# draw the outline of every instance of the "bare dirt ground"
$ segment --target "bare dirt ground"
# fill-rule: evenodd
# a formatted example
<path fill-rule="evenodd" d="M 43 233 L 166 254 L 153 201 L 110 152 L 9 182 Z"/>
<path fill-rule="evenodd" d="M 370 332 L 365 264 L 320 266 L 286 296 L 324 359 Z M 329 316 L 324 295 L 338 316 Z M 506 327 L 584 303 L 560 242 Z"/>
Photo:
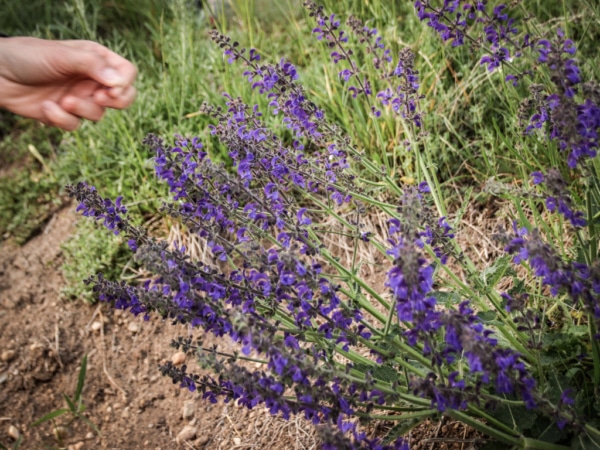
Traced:
<path fill-rule="evenodd" d="M 66 448 L 71 449 L 113 448 L 118 449 L 251 449 L 301 449 L 316 448 L 315 431 L 298 421 L 288 422 L 272 417 L 264 410 L 249 411 L 230 404 L 211 405 L 159 375 L 157 366 L 176 351 L 168 345 L 171 339 L 187 334 L 189 330 L 152 319 L 148 322 L 104 305 L 88 305 L 61 299 L 60 292 L 63 282 L 60 271 L 61 257 L 60 244 L 68 237 L 76 217 L 69 208 L 64 208 L 48 223 L 43 232 L 21 247 L 2 247 L 0 251 L 0 443 L 10 446 L 17 433 L 23 436 L 22 449 Z M 56 429 L 68 421 L 68 416 L 59 417 L 54 425 L 48 422 L 32 428 L 29 424 L 52 411 L 66 406 L 61 394 L 74 395 L 82 356 L 88 354 L 88 367 L 83 397 L 86 408 L 85 416 L 99 428 L 100 436 L 80 420 L 65 429 L 58 428 L 62 443 L 56 437 Z"/>
<path fill-rule="evenodd" d="M 269 415 L 265 409 L 248 410 L 232 404 L 207 404 L 198 395 L 181 389 L 159 374 L 157 366 L 173 355 L 174 349 L 169 346 L 171 339 L 188 334 L 190 330 L 153 319 L 147 322 L 102 304 L 92 305 L 63 299 L 59 292 L 64 284 L 60 270 L 62 259 L 61 244 L 71 233 L 76 217 L 70 207 L 65 207 L 52 217 L 39 234 L 21 247 L 5 244 L 0 247 L 0 443 L 11 449 L 19 435 L 22 439 L 21 449 L 63 448 L 70 450 L 95 449 L 306 449 L 320 448 L 314 428 L 301 419 L 286 421 Z M 408 437 L 414 450 L 476 450 L 482 442 L 481 436 L 458 422 L 426 422 L 411 432 Z M 88 354 L 88 368 L 83 395 L 86 417 L 98 427 L 99 435 L 80 420 L 69 424 L 67 415 L 34 427 L 29 425 L 49 412 L 66 407 L 62 394 L 74 395 L 82 356 Z"/>

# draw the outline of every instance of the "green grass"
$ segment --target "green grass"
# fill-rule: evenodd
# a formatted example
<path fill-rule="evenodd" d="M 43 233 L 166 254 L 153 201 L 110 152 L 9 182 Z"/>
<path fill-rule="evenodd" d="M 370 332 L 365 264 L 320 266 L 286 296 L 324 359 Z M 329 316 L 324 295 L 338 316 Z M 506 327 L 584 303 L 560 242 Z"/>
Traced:
<path fill-rule="evenodd" d="M 219 13 L 213 20 L 189 1 L 73 0 L 59 2 L 6 0 L 0 20 L 0 29 L 8 33 L 65 39 L 83 38 L 97 40 L 134 61 L 139 68 L 138 99 L 128 111 L 109 111 L 99 124 L 86 123 L 75 133 L 62 133 L 19 119 L 2 120 L 0 156 L 16 168 L 0 178 L 0 235 L 13 237 L 19 242 L 25 241 L 44 221 L 48 212 L 62 202 L 62 188 L 66 183 L 87 180 L 108 196 L 123 195 L 129 208 L 147 218 L 159 207 L 167 191 L 153 179 L 151 156 L 140 142 L 149 131 L 169 139 L 175 133 L 200 136 L 216 158 L 227 159 L 224 150 L 215 145 L 206 129 L 211 120 L 201 115 L 185 118 L 197 110 L 203 101 L 224 104 L 220 93 L 224 91 L 266 108 L 266 100 L 253 91 L 242 76 L 243 67 L 226 64 L 219 49 L 208 41 L 207 32 L 214 23 L 244 46 L 258 48 L 265 62 L 277 63 L 283 55 L 297 66 L 304 86 L 330 119 L 349 132 L 352 141 L 372 160 L 384 166 L 396 180 L 418 178 L 420 173 L 415 155 L 402 144 L 406 136 L 400 123 L 388 117 L 381 131 L 368 119 L 366 103 L 351 99 L 337 77 L 340 68 L 329 61 L 329 50 L 310 33 L 313 24 L 302 9 L 276 1 L 282 10 L 269 17 L 254 12 L 266 10 L 259 1 L 234 0 L 235 17 L 227 20 Z M 558 163 L 557 151 L 542 141 L 523 140 L 515 126 L 518 103 L 527 92 L 506 87 L 500 74 L 488 74 L 467 47 L 455 49 L 443 44 L 433 31 L 418 21 L 411 2 L 382 0 L 324 0 L 327 10 L 340 13 L 343 21 L 352 13 L 378 29 L 395 52 L 408 45 L 417 55 L 424 99 L 426 142 L 430 171 L 443 185 L 482 185 L 490 176 L 511 181 L 539 163 L 543 166 Z M 597 4 L 591 0 L 564 1 L 527 0 L 523 7 L 535 14 L 539 30 L 561 23 L 570 35 L 582 42 L 579 56 L 586 76 L 598 76 L 600 66 L 595 44 L 600 34 L 600 23 Z M 356 49 L 364 68 L 375 77 L 369 56 Z M 77 254 L 77 258 L 90 259 L 80 267 L 91 267 L 100 254 L 91 251 L 88 256 Z M 49 166 L 45 170 L 28 150 L 31 143 Z M 266 115 L 266 121 L 291 139 L 276 117 Z M 73 246 L 84 245 L 85 233 L 76 234 Z M 565 11 L 576 19 L 564 20 Z M 77 275 L 76 266 L 72 266 L 73 280 Z M 81 269 L 80 278 L 90 274 Z"/>

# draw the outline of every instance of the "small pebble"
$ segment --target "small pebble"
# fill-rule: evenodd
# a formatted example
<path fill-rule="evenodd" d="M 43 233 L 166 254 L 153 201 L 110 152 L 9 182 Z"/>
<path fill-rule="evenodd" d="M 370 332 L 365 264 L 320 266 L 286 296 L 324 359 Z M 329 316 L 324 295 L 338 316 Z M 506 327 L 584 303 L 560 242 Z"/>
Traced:
<path fill-rule="evenodd" d="M 193 400 L 189 400 L 185 402 L 183 407 L 182 416 L 184 420 L 188 420 L 192 418 L 194 416 L 195 412 L 195 403 Z"/>
<path fill-rule="evenodd" d="M 102 327 L 102 322 L 98 321 L 94 321 L 91 326 L 91 329 L 94 331 L 100 331 L 100 330 Z"/>
<path fill-rule="evenodd" d="M 130 322 L 128 326 L 128 330 L 133 333 L 135 333 L 139 332 L 141 328 L 138 322 Z"/>
<path fill-rule="evenodd" d="M 127 408 L 122 411 L 121 416 L 124 419 L 128 419 L 130 417 L 130 413 L 128 408 Z"/>
<path fill-rule="evenodd" d="M 15 440 L 15 441 L 18 440 L 21 435 L 19 430 L 13 425 L 10 425 L 8 429 L 8 434 L 11 438 Z"/>
<path fill-rule="evenodd" d="M 201 447 L 205 446 L 210 440 L 210 435 L 206 435 L 202 436 L 195 441 L 195 444 Z"/>
<path fill-rule="evenodd" d="M 13 360 L 17 355 L 15 351 L 10 349 L 3 351 L 0 355 L 0 360 L 4 362 L 9 362 Z"/>
<path fill-rule="evenodd" d="M 69 445 L 67 448 L 69 449 L 67 450 L 80 450 L 84 447 L 85 443 L 81 441 L 77 443 Z"/>
<path fill-rule="evenodd" d="M 94 438 L 94 433 L 90 432 L 88 432 L 85 437 L 86 440 L 89 440 Z"/>
<path fill-rule="evenodd" d="M 38 342 L 35 342 L 31 344 L 29 348 L 32 352 L 40 348 L 43 348 L 44 346 L 44 345 Z"/>
<path fill-rule="evenodd" d="M 197 434 L 197 428 L 192 426 L 185 426 L 180 432 L 177 436 L 176 440 L 178 444 L 180 444 L 185 441 L 191 440 L 195 438 Z"/>
<path fill-rule="evenodd" d="M 180 365 L 184 363 L 186 359 L 186 355 L 185 353 L 180 351 L 174 354 L 171 359 L 173 364 L 176 366 Z"/>
<path fill-rule="evenodd" d="M 236 445 L 236 446 L 241 444 L 241 439 L 238 437 L 234 437 L 233 440 L 234 445 Z"/>

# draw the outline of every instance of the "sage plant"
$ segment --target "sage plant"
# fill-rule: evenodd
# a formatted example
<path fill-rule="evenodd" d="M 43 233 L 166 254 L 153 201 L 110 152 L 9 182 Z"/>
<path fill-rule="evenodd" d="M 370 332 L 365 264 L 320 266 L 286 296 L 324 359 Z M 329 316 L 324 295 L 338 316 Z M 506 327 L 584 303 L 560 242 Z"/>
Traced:
<path fill-rule="evenodd" d="M 406 145 L 417 155 L 419 184 L 402 186 L 366 155 L 312 98 L 300 81 L 301 71 L 284 58 L 276 62 L 264 61 L 257 49 L 247 49 L 214 29 L 210 34 L 229 64 L 240 65 L 240 82 L 246 82 L 267 100 L 268 111 L 225 93 L 223 106 L 203 104 L 200 111 L 213 119 L 210 132 L 228 151 L 231 167 L 213 161 L 199 138 L 176 137 L 172 143 L 151 134 L 144 141 L 155 154 L 155 175 L 167 184 L 172 198 L 161 208 L 205 244 L 211 258 L 201 261 L 190 258 L 183 247 L 159 240 L 132 223 L 121 198 L 111 201 L 83 182 L 68 188 L 78 202 L 80 211 L 125 238 L 140 263 L 156 276 L 140 286 L 109 280 L 98 274 L 89 279 L 101 300 L 148 318 L 154 315 L 235 341 L 240 353 L 227 354 L 196 339 L 181 338 L 172 343 L 213 369 L 213 375 L 199 375 L 192 367 L 167 364 L 159 369 L 183 388 L 201 392 L 206 401 L 235 401 L 251 409 L 261 404 L 285 419 L 298 414 L 318 426 L 325 449 L 407 449 L 408 443 L 396 427 L 385 436 L 369 436 L 361 425 L 366 420 L 418 421 L 444 414 L 473 426 L 499 442 L 524 448 L 557 449 L 600 442 L 596 414 L 589 399 L 573 396 L 574 381 L 558 387 L 547 380 L 554 370 L 565 370 L 562 361 L 546 368 L 541 359 L 550 353 L 542 336 L 552 333 L 543 325 L 545 316 L 535 311 L 532 297 L 567 297 L 570 307 L 583 313 L 589 332 L 578 339 L 585 393 L 600 383 L 598 341 L 600 280 L 595 234 L 590 231 L 585 261 L 567 258 L 545 241 L 542 232 L 515 224 L 511 232 L 501 231 L 497 235 L 507 254 L 482 274 L 455 240 L 456 231 L 444 215 L 438 183 L 422 159 L 427 143 L 417 58 L 409 47 L 393 54 L 378 31 L 352 16 L 345 23 L 310 0 L 304 5 L 315 24 L 312 33 L 328 48 L 341 82 L 354 99 L 364 99 L 375 122 L 390 114 L 406 125 Z M 479 62 L 492 72 L 507 64 L 515 72 L 504 78 L 514 85 L 527 82 L 534 75 L 511 64 L 512 58 L 537 59 L 551 74 L 549 87 L 530 83 L 535 97 L 524 102 L 521 113 L 526 122 L 523 140 L 539 128 L 565 152 L 569 168 L 588 171 L 597 145 L 597 98 L 591 84 L 584 84 L 575 59 L 575 45 L 559 31 L 555 39 L 521 34 L 509 7 L 501 4 L 489 11 L 485 2 L 468 3 L 456 0 L 436 6 L 433 1 L 415 1 L 417 15 L 454 47 L 467 44 L 484 52 Z M 525 193 L 534 200 L 543 198 L 549 213 L 559 212 L 578 233 L 592 224 L 594 219 L 579 209 L 572 187 L 558 168 L 541 168 L 533 172 L 533 186 Z M 362 247 L 374 248 L 387 264 L 385 285 L 371 285 L 362 275 L 355 256 Z M 341 236 L 355 248 L 351 261 L 340 260 L 326 240 L 331 230 L 321 224 L 334 218 Z M 498 417 L 507 410 L 511 416 L 530 415 L 539 428 L 557 427 L 553 438 L 508 424 Z M 514 274 L 510 291 L 500 291 L 496 285 L 510 273 L 510 263 L 528 265 L 539 282 L 521 280 Z M 291 140 L 269 127 L 263 117 L 274 114 L 291 133 Z M 375 213 L 387 216 L 387 230 L 369 229 L 365 217 Z M 377 179 L 387 188 L 385 200 L 375 195 L 366 179 Z M 249 369 L 244 360 L 262 363 L 261 369 Z M 369 55 L 373 70 L 365 70 L 364 55 Z M 464 280 L 454 272 L 457 266 L 465 273 Z M 359 55 L 351 44 L 365 49 Z M 591 347 L 591 358 L 582 349 Z M 441 302 L 450 295 L 455 301 Z"/>

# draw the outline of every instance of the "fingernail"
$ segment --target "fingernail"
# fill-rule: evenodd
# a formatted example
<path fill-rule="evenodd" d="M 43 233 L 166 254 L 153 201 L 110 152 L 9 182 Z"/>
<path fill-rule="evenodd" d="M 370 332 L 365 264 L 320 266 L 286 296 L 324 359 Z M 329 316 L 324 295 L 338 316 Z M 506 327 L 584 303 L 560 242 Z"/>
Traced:
<path fill-rule="evenodd" d="M 115 70 L 111 68 L 104 68 L 101 73 L 101 77 L 108 86 L 115 86 L 119 85 L 124 84 L 124 81 L 120 74 Z"/>

